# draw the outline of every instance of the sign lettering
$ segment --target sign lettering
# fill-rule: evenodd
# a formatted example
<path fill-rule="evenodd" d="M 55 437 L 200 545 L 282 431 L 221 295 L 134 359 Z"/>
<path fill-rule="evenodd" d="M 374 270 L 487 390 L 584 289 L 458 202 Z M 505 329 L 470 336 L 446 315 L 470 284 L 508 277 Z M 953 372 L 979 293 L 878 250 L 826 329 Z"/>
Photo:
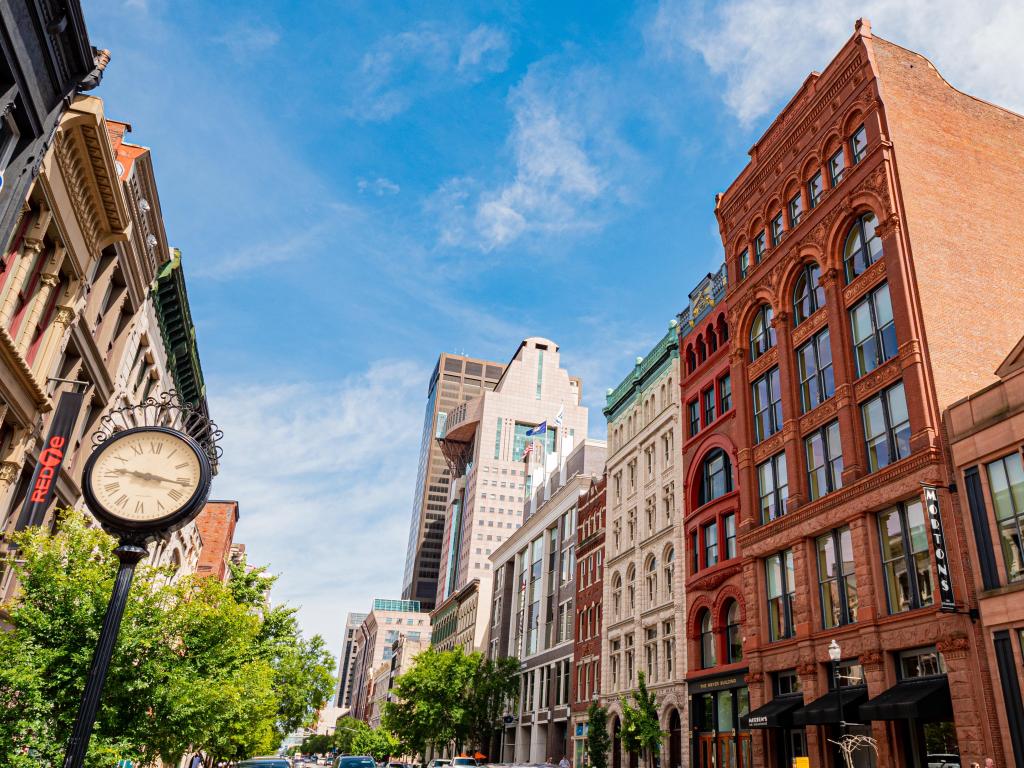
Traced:
<path fill-rule="evenodd" d="M 951 576 L 936 486 L 924 485 L 923 490 L 929 528 L 933 546 L 938 581 L 940 601 L 940 610 L 945 611 L 955 612 L 956 608 Z"/>
<path fill-rule="evenodd" d="M 20 530 L 32 525 L 40 525 L 44 521 L 47 508 L 52 500 L 56 484 L 65 456 L 67 443 L 74 429 L 84 397 L 84 393 L 74 392 L 65 392 L 61 395 L 51 423 L 50 431 L 43 448 L 37 458 L 36 466 L 16 528 Z"/>

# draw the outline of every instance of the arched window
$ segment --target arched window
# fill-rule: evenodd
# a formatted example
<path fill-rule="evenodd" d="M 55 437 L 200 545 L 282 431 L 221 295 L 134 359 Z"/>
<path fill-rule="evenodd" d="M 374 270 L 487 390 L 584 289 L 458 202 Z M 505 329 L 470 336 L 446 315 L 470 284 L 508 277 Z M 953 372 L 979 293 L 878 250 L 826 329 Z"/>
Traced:
<path fill-rule="evenodd" d="M 776 333 L 772 325 L 773 311 L 770 305 L 765 304 L 759 309 L 751 327 L 750 336 L 750 343 L 751 359 L 755 360 L 776 345 Z"/>
<path fill-rule="evenodd" d="M 740 611 L 738 602 L 734 600 L 730 602 L 726 614 L 726 652 L 728 657 L 727 663 L 741 662 L 743 658 L 742 641 L 740 619 Z"/>
<path fill-rule="evenodd" d="M 820 283 L 820 269 L 817 264 L 812 262 L 807 264 L 802 268 L 801 273 L 795 284 L 793 293 L 794 321 L 795 325 L 799 325 L 818 309 L 824 306 L 825 300 L 824 291 Z"/>
<path fill-rule="evenodd" d="M 705 669 L 710 668 L 716 665 L 716 659 L 712 617 L 710 610 L 705 609 L 702 613 L 700 623 L 701 641 L 700 645 L 701 667 Z"/>
<path fill-rule="evenodd" d="M 700 495 L 700 503 L 705 504 L 723 495 L 732 491 L 731 465 L 727 455 L 722 449 L 713 449 L 703 461 Z"/>
<path fill-rule="evenodd" d="M 612 604 L 613 614 L 616 619 L 621 618 L 622 580 L 620 575 L 617 572 L 612 579 Z"/>
<path fill-rule="evenodd" d="M 696 367 L 696 359 L 694 351 L 692 346 L 688 346 L 686 351 L 687 371 L 692 373 Z"/>
<path fill-rule="evenodd" d="M 646 573 L 646 585 L 648 601 L 648 607 L 655 605 L 658 601 L 657 578 L 657 559 L 652 555 L 647 560 L 645 569 Z"/>
<path fill-rule="evenodd" d="M 715 352 L 718 348 L 718 342 L 714 327 L 710 326 L 706 332 L 708 348 L 711 353 Z"/>
<path fill-rule="evenodd" d="M 630 565 L 626 575 L 626 609 L 631 612 L 636 610 L 636 571 L 634 566 Z"/>
<path fill-rule="evenodd" d="M 696 345 L 697 347 L 697 357 L 699 362 L 702 363 L 706 360 L 707 356 L 707 352 L 705 342 L 703 337 L 698 337 Z"/>
<path fill-rule="evenodd" d="M 876 221 L 875 216 L 869 212 L 862 215 L 854 224 L 847 238 L 844 250 L 844 267 L 846 282 L 850 282 L 874 263 L 882 256 L 882 245 L 881 240 L 875 233 Z"/>
<path fill-rule="evenodd" d="M 724 314 L 719 316 L 717 324 L 718 328 L 718 335 L 720 343 L 724 343 L 728 341 L 729 335 L 728 326 Z"/>
<path fill-rule="evenodd" d="M 664 556 L 664 565 L 663 567 L 666 590 L 668 597 L 671 598 L 673 593 L 674 571 L 674 548 L 670 545 L 667 549 Z"/>

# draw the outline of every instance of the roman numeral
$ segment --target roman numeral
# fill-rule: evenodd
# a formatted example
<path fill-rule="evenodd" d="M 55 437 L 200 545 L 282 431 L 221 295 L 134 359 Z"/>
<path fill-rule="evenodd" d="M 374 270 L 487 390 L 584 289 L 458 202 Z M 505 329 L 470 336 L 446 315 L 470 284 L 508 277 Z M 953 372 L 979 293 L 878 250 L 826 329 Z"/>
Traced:
<path fill-rule="evenodd" d="M 173 449 L 167 456 L 167 459 L 170 459 L 177 451 L 177 449 Z"/>
<path fill-rule="evenodd" d="M 122 495 L 115 501 L 115 505 L 123 509 L 127 506 L 129 500 L 127 495 Z"/>
<path fill-rule="evenodd" d="M 175 469 L 185 469 L 189 466 L 188 462 L 183 462 L 183 463 L 175 465 Z"/>
<path fill-rule="evenodd" d="M 129 446 L 133 453 L 138 456 L 143 454 L 143 446 L 133 444 Z"/>
<path fill-rule="evenodd" d="M 107 493 L 113 493 L 120 489 L 120 485 L 117 481 L 105 484 L 104 488 Z"/>
<path fill-rule="evenodd" d="M 145 514 L 145 507 L 144 502 L 140 500 L 141 501 L 137 501 L 135 509 L 135 514 L 141 516 Z"/>
<path fill-rule="evenodd" d="M 150 453 L 158 455 L 162 452 L 163 444 L 158 442 L 150 442 Z"/>
<path fill-rule="evenodd" d="M 175 501 L 180 501 L 184 496 L 180 490 L 176 489 L 172 489 L 168 491 L 168 495 Z"/>
<path fill-rule="evenodd" d="M 159 500 L 157 500 L 156 505 L 158 514 L 163 512 L 167 510 L 166 509 Z"/>
<path fill-rule="evenodd" d="M 178 477 L 176 480 L 177 483 L 187 485 L 189 482 L 189 478 L 187 477 Z"/>

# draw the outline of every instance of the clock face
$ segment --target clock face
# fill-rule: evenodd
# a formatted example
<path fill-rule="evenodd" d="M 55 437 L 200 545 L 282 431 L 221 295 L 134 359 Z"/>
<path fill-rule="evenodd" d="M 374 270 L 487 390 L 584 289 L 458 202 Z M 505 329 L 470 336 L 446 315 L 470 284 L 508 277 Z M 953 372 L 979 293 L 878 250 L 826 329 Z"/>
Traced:
<path fill-rule="evenodd" d="M 117 437 L 98 447 L 91 468 L 89 481 L 95 501 L 109 514 L 124 521 L 147 523 L 172 516 L 192 500 L 203 481 L 203 473 L 199 456 L 191 444 L 172 431 L 141 429 Z"/>

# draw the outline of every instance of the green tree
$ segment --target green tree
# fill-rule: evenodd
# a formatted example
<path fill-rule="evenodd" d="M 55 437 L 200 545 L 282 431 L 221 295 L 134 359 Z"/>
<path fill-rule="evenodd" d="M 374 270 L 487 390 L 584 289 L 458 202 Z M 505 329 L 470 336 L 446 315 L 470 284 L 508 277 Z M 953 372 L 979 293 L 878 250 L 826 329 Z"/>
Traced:
<path fill-rule="evenodd" d="M 324 754 L 330 751 L 333 746 L 333 740 L 331 736 L 320 734 L 315 734 L 305 738 L 301 744 L 300 751 L 304 754 Z"/>
<path fill-rule="evenodd" d="M 464 728 L 466 740 L 484 754 L 490 755 L 493 738 L 500 730 L 502 717 L 516 697 L 519 685 L 519 660 L 512 657 L 505 657 L 495 660 L 487 659 L 480 653 L 474 653 L 469 656 L 476 664 L 466 690 Z"/>
<path fill-rule="evenodd" d="M 587 710 L 588 723 L 587 728 L 587 751 L 591 768 L 607 768 L 608 755 L 611 745 L 611 741 L 608 729 L 607 718 L 607 710 L 599 705 L 596 701 L 592 701 Z"/>
<path fill-rule="evenodd" d="M 638 674 L 638 688 L 632 695 L 634 703 L 630 704 L 624 696 L 622 700 L 623 718 L 622 735 L 623 746 L 629 751 L 642 754 L 647 768 L 654 768 L 654 756 L 658 753 L 665 734 L 661 730 L 657 710 L 655 695 L 648 690 L 644 674 L 641 670 Z"/>
<path fill-rule="evenodd" d="M 363 721 L 348 716 L 344 716 L 337 719 L 334 736 L 334 745 L 338 752 L 344 754 L 354 754 L 352 742 L 356 734 L 362 731 L 369 730 L 368 724 Z"/>
<path fill-rule="evenodd" d="M 401 746 L 397 737 L 384 728 L 374 729 L 367 728 L 354 734 L 351 745 L 353 754 L 367 755 L 371 756 L 378 762 L 384 761 L 399 751 Z"/>

